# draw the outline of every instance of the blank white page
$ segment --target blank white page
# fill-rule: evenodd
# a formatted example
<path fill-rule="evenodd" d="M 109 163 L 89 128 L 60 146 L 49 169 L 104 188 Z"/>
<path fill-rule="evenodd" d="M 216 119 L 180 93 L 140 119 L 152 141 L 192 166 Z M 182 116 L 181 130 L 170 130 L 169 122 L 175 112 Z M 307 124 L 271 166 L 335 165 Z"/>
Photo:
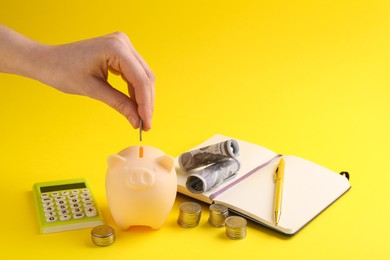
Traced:
<path fill-rule="evenodd" d="M 277 227 L 274 224 L 274 196 L 275 184 L 273 178 L 273 174 L 279 160 L 274 160 L 270 164 L 259 170 L 238 184 L 216 197 L 213 201 L 226 204 L 231 208 L 272 228 L 287 234 L 293 234 L 299 230 L 349 189 L 350 187 L 349 181 L 343 176 L 322 166 L 295 156 L 283 156 L 285 160 L 285 175 L 282 202 L 282 211 L 280 221 Z"/>

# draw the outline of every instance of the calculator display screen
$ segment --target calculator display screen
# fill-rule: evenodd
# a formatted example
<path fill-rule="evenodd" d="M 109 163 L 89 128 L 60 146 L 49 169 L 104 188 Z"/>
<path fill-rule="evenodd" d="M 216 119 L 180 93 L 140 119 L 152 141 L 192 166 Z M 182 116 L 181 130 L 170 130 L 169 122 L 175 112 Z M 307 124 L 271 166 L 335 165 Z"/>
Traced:
<path fill-rule="evenodd" d="M 86 188 L 86 187 L 85 183 L 72 183 L 70 184 L 55 185 L 53 186 L 40 187 L 41 194 L 42 193 L 57 191 L 62 190 L 79 189 Z"/>

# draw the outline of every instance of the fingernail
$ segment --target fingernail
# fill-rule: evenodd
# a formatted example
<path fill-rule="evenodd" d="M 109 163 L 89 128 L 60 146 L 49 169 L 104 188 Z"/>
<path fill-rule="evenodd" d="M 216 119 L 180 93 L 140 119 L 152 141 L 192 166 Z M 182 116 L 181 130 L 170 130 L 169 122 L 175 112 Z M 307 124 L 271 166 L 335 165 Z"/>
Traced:
<path fill-rule="evenodd" d="M 133 128 L 137 128 L 138 121 L 139 120 L 133 117 L 130 117 L 129 120 L 131 124 L 133 127 Z"/>
<path fill-rule="evenodd" d="M 143 123 L 145 131 L 147 131 L 151 129 L 151 121 L 150 120 L 145 123 L 144 121 L 144 125 Z"/>

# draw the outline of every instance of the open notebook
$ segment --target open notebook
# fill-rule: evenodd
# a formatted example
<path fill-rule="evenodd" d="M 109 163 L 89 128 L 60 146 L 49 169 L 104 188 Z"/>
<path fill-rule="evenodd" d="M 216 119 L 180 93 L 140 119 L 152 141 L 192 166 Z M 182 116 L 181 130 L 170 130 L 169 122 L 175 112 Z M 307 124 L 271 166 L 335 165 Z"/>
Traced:
<path fill-rule="evenodd" d="M 203 147 L 230 139 L 235 139 L 239 145 L 239 154 L 238 158 L 241 163 L 241 167 L 237 175 L 216 187 L 201 194 L 192 193 L 185 187 L 188 174 L 181 169 L 176 158 L 176 167 L 178 179 L 178 192 L 206 203 L 217 203 L 226 205 L 229 210 L 286 235 L 293 235 L 341 196 L 351 188 L 348 179 L 344 176 L 312 162 L 295 156 L 283 155 L 285 162 L 285 170 L 281 218 L 279 224 L 275 227 L 274 220 L 274 198 L 275 186 L 273 174 L 281 156 L 273 151 L 259 145 L 221 135 L 216 135 L 194 148 L 195 149 Z"/>

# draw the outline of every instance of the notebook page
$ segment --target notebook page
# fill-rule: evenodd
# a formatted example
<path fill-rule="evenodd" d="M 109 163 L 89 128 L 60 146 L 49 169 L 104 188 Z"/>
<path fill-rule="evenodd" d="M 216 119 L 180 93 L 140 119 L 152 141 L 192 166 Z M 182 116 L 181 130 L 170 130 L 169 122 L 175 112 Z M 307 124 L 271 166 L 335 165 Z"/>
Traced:
<path fill-rule="evenodd" d="M 284 156 L 285 162 L 285 175 L 282 202 L 282 211 L 280 221 L 277 227 L 274 224 L 274 200 L 275 184 L 273 178 L 273 173 L 279 160 L 275 160 L 235 186 L 216 197 L 214 201 L 222 203 L 227 205 L 231 208 L 260 222 L 270 227 L 278 230 L 284 233 L 293 234 L 304 226 L 351 187 L 346 178 L 332 171 L 312 162 L 293 156 Z"/>

